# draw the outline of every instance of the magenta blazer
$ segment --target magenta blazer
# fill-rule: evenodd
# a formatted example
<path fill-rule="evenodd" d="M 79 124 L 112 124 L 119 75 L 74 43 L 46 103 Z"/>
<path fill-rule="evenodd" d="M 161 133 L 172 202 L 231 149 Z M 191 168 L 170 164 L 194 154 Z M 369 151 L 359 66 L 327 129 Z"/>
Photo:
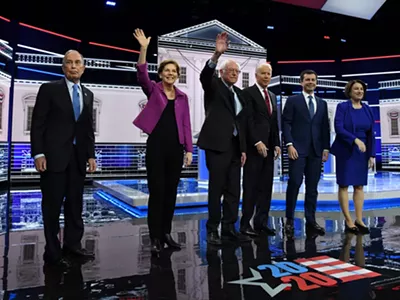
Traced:
<path fill-rule="evenodd" d="M 150 135 L 158 122 L 169 100 L 163 90 L 162 84 L 161 82 L 157 83 L 150 80 L 147 69 L 147 63 L 143 64 L 137 64 L 137 70 L 138 82 L 148 99 L 146 106 L 144 108 L 133 122 L 134 125 L 145 132 L 145 133 Z M 186 152 L 193 152 L 193 147 L 191 127 L 189 111 L 189 103 L 187 95 L 179 89 L 175 87 L 176 98 L 175 105 L 175 113 L 180 143 L 185 146 Z"/>

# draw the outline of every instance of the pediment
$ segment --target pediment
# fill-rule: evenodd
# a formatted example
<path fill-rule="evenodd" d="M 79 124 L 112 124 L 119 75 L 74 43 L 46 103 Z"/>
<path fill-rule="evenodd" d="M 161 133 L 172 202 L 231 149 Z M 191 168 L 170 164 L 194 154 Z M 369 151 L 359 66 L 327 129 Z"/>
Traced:
<path fill-rule="evenodd" d="M 239 46 L 248 47 L 260 49 L 265 49 L 262 46 L 247 38 L 238 32 L 229 27 L 222 23 L 217 20 L 210 21 L 200 24 L 186 28 L 173 32 L 165 34 L 160 37 L 161 39 L 166 38 L 174 38 L 207 42 L 215 42 L 216 36 L 220 33 L 224 31 L 228 33 L 229 37 L 230 43 Z"/>

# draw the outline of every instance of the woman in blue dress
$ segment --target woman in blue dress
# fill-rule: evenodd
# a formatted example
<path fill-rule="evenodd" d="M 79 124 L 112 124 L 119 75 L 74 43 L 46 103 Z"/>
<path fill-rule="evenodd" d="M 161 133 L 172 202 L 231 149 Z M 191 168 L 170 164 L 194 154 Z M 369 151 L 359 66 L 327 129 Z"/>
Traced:
<path fill-rule="evenodd" d="M 334 124 L 335 124 L 336 138 L 331 148 L 331 152 L 336 158 L 336 176 L 339 189 L 338 196 L 340 204 L 345 220 L 346 230 L 355 233 L 359 232 L 364 234 L 369 232 L 369 230 L 362 220 L 364 197 L 363 186 L 367 185 L 368 179 L 368 169 L 374 167 L 375 149 L 374 120 L 373 114 L 370 108 L 366 103 L 362 102 L 365 96 L 366 90 L 366 84 L 360 80 L 353 80 L 348 82 L 345 88 L 345 96 L 351 100 L 339 104 L 337 107 Z M 353 200 L 355 208 L 356 219 L 353 223 L 349 210 L 348 186 L 352 185 L 354 189 Z"/>

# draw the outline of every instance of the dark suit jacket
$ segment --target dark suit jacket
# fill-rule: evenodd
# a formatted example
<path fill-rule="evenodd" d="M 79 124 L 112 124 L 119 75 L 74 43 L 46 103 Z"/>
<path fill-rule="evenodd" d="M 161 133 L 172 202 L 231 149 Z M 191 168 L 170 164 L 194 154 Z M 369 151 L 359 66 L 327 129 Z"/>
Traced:
<path fill-rule="evenodd" d="M 312 120 L 303 94 L 288 97 L 288 99 L 284 107 L 282 118 L 283 132 L 285 145 L 292 142 L 300 157 L 301 156 L 308 156 L 311 145 L 313 147 L 317 156 L 322 156 L 323 150 L 330 150 L 330 128 L 327 104 L 322 98 L 315 96 L 317 108 Z"/>
<path fill-rule="evenodd" d="M 236 116 L 234 109 L 234 98 L 233 94 L 222 81 L 222 80 L 215 75 L 215 68 L 210 68 L 207 62 L 200 75 L 200 79 L 204 92 L 204 104 L 206 117 L 198 138 L 197 145 L 202 149 L 223 152 L 227 151 L 231 146 L 234 128 L 235 125 L 237 127 L 240 143 L 240 148 L 241 152 L 246 152 L 246 140 L 245 136 L 246 126 L 246 112 L 245 101 L 241 95 L 242 90 L 234 86 L 233 87 L 243 107 L 242 111 Z"/>
<path fill-rule="evenodd" d="M 58 81 L 45 83 L 40 86 L 33 112 L 31 128 L 31 153 L 32 157 L 42 153 L 45 155 L 47 162 L 47 170 L 54 172 L 60 172 L 65 170 L 70 160 L 74 137 L 76 137 L 76 145 L 80 171 L 85 175 L 86 169 L 86 163 L 89 158 L 95 158 L 94 142 L 95 143 L 93 124 L 93 93 L 88 89 L 81 85 L 83 100 L 83 108 L 79 119 L 75 121 L 72 101 L 70 96 L 65 78 Z"/>
<path fill-rule="evenodd" d="M 352 105 L 351 101 L 346 101 L 338 104 L 335 116 L 335 128 L 336 136 L 331 148 L 331 153 L 336 156 L 340 156 L 346 158 L 350 157 L 352 154 L 354 143 L 355 138 L 356 140 L 355 131 L 355 126 L 353 120 L 355 117 L 352 113 Z M 372 112 L 370 108 L 367 104 L 363 103 L 362 106 L 370 120 L 371 124 L 370 130 L 367 132 L 367 136 L 366 151 L 369 157 L 375 157 L 376 153 L 375 139 L 374 128 L 374 117 Z"/>
<path fill-rule="evenodd" d="M 243 90 L 242 94 L 246 100 L 247 106 L 248 121 L 247 124 L 247 135 L 248 148 L 255 148 L 255 144 L 260 141 L 264 143 L 268 149 L 272 151 L 276 146 L 280 147 L 279 129 L 278 125 L 277 108 L 277 102 L 275 94 L 270 91 L 268 93 L 272 103 L 272 116 L 269 115 L 266 102 L 257 85 L 255 83 L 254 85 Z"/>

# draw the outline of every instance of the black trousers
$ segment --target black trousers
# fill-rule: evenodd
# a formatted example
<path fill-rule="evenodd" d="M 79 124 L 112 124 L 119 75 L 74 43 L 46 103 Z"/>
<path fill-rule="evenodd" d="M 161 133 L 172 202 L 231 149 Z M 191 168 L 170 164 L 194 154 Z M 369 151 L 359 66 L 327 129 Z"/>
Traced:
<path fill-rule="evenodd" d="M 222 230 L 232 228 L 237 220 L 241 187 L 240 188 L 241 165 L 241 154 L 239 144 L 239 140 L 237 137 L 233 137 L 231 146 L 229 150 L 225 152 L 218 152 L 210 150 L 205 150 L 206 159 L 206 163 L 209 173 L 208 206 L 208 212 L 209 216 L 207 224 L 207 232 L 216 232 L 221 221 L 221 198 L 223 195 L 223 202 L 222 207 L 223 211 L 222 222 Z"/>
<path fill-rule="evenodd" d="M 69 163 L 65 171 L 61 172 L 52 172 L 46 171 L 41 174 L 40 184 L 42 193 L 42 212 L 46 244 L 45 248 L 44 259 L 47 262 L 54 262 L 60 259 L 62 255 L 60 243 L 58 236 L 60 230 L 59 221 L 62 206 L 64 200 L 64 230 L 63 247 L 72 250 L 81 249 L 81 241 L 84 231 L 84 225 L 82 217 L 84 181 L 86 174 L 82 174 L 79 169 L 76 149 L 74 146 Z"/>
<path fill-rule="evenodd" d="M 244 167 L 242 212 L 241 227 L 247 227 L 254 213 L 254 207 L 256 207 L 256 211 L 254 217 L 253 224 L 255 228 L 259 228 L 267 224 L 271 201 L 273 185 L 274 161 L 274 152 L 270 150 L 266 158 L 259 155 L 254 146 L 254 149 L 250 149 L 247 153 L 247 160 Z"/>
<path fill-rule="evenodd" d="M 306 221 L 313 224 L 315 221 L 315 216 L 318 193 L 318 184 L 320 179 L 322 166 L 322 159 L 321 155 L 316 155 L 314 150 L 312 148 L 307 156 L 300 156 L 295 160 L 289 159 L 289 178 L 286 193 L 286 218 L 293 219 L 295 211 L 299 190 L 303 182 L 303 175 L 305 178 L 305 197 L 304 208 Z"/>
<path fill-rule="evenodd" d="M 150 136 L 147 143 L 146 156 L 146 164 L 148 184 L 149 193 L 148 208 L 148 225 L 151 239 L 163 239 L 165 235 L 171 233 L 171 225 L 174 213 L 177 195 L 177 191 L 183 164 L 183 147 L 179 144 L 170 146 L 166 145 L 160 146 L 158 142 L 153 142 Z"/>

